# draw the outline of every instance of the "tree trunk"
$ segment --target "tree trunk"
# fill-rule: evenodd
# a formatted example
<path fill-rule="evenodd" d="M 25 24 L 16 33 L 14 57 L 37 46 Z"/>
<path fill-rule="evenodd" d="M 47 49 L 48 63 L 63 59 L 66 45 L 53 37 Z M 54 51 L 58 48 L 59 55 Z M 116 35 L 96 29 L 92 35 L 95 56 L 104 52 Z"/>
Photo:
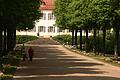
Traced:
<path fill-rule="evenodd" d="M 2 29 L 0 29 L 0 56 L 2 56 Z"/>
<path fill-rule="evenodd" d="M 80 27 L 80 50 L 82 50 L 82 29 Z"/>
<path fill-rule="evenodd" d="M 8 34 L 7 39 L 7 51 L 10 52 L 8 51 L 13 51 L 14 48 L 16 44 L 16 28 L 14 27 L 10 28 L 8 28 L 7 31 L 7 36 Z M 12 26 L 13 26 L 13 25 L 12 24 Z"/>
<path fill-rule="evenodd" d="M 99 38 L 100 40 L 99 36 L 100 38 L 99 33 L 99 29 L 98 32 L 98 47 L 97 50 L 99 55 L 100 47 L 100 41 Z"/>
<path fill-rule="evenodd" d="M 88 29 L 86 29 L 86 52 L 90 51 L 88 50 L 89 46 L 88 47 L 89 43 L 88 40 L 89 42 L 88 37 Z"/>
<path fill-rule="evenodd" d="M 115 45 L 114 56 L 117 57 L 118 57 L 119 53 L 119 29 L 116 29 L 115 32 Z"/>
<path fill-rule="evenodd" d="M 96 29 L 94 29 L 94 43 L 93 50 L 95 54 L 96 52 Z"/>
<path fill-rule="evenodd" d="M 78 28 L 76 28 L 75 31 L 75 45 L 77 49 L 77 36 Z"/>
<path fill-rule="evenodd" d="M 16 28 L 14 28 L 13 33 L 13 38 L 14 40 L 13 45 L 14 43 L 13 48 L 16 46 Z"/>
<path fill-rule="evenodd" d="M 74 29 L 72 27 L 72 47 L 74 44 Z"/>
<path fill-rule="evenodd" d="M 7 49 L 7 40 L 6 36 L 7 38 L 6 30 L 7 32 L 6 27 L 4 27 L 4 43 L 3 47 L 4 45 L 3 50 L 5 56 Z"/>
<path fill-rule="evenodd" d="M 13 44 L 14 46 L 13 41 L 14 41 L 13 36 L 13 32 L 12 28 L 8 28 L 7 31 L 7 50 L 8 52 L 13 50 L 13 46 L 12 48 Z"/>
<path fill-rule="evenodd" d="M 103 52 L 102 50 L 103 54 L 103 56 L 106 52 L 106 30 L 107 29 L 103 28 Z"/>

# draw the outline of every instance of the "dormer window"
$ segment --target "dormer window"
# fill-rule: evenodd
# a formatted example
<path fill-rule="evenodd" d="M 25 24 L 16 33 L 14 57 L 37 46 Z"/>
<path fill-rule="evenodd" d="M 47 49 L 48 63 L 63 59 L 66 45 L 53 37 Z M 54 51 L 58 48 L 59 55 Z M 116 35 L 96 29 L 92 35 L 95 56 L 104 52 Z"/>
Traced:
<path fill-rule="evenodd" d="M 48 20 L 55 20 L 55 17 L 53 13 L 48 13 Z"/>
<path fill-rule="evenodd" d="M 40 19 L 45 20 L 46 20 L 46 13 L 41 13 L 41 15 Z"/>

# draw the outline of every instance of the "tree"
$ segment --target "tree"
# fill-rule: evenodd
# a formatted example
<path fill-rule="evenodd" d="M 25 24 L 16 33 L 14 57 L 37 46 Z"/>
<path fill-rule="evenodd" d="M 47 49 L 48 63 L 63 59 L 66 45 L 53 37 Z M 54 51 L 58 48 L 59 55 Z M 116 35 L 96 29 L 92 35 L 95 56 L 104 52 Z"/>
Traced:
<path fill-rule="evenodd" d="M 55 12 L 57 20 L 56 19 L 56 24 L 61 25 L 61 27 L 67 27 L 72 29 L 79 27 L 80 31 L 83 31 L 81 29 L 87 30 L 86 31 L 86 50 L 88 50 L 88 32 L 89 28 L 90 30 L 94 29 L 94 46 L 93 48 L 96 53 L 96 38 L 97 34 L 96 30 L 102 30 L 103 32 L 103 43 L 102 52 L 105 53 L 106 53 L 106 30 L 113 28 L 115 32 L 115 56 L 118 56 L 119 52 L 119 35 L 120 19 L 120 0 L 65 0 L 67 1 L 61 0 L 56 0 L 56 7 Z M 79 33 L 83 34 L 81 32 Z M 73 31 L 75 30 L 71 30 Z M 74 35 L 73 33 L 72 35 Z M 83 37 L 79 37 L 81 38 Z M 81 40 L 83 39 L 79 39 Z M 79 41 L 81 42 L 83 41 Z M 81 43 L 80 44 L 81 47 Z M 98 34 L 99 36 L 99 33 Z M 74 39 L 74 36 L 73 37 Z"/>
<path fill-rule="evenodd" d="M 106 34 L 105 36 L 106 32 L 106 29 L 109 29 L 113 27 L 114 30 L 116 34 L 115 35 L 115 55 L 117 56 L 119 52 L 119 29 L 120 25 L 119 27 L 120 23 L 120 12 L 119 14 L 120 8 L 120 0 L 99 0 L 101 1 L 97 1 L 95 4 L 95 8 L 97 8 L 96 12 L 97 10 L 99 12 L 98 16 L 99 18 L 99 22 L 101 26 L 101 27 L 103 30 L 103 43 L 104 41 L 103 46 L 103 51 L 105 51 L 105 38 Z"/>
<path fill-rule="evenodd" d="M 0 8 L 0 19 L 2 19 L 2 22 L 0 22 L 2 25 L 0 25 L 0 28 L 3 28 L 4 36 L 4 51 L 7 52 L 5 51 L 10 52 L 8 51 L 13 50 L 14 47 L 16 43 L 15 44 L 16 40 L 16 27 L 19 30 L 25 30 L 27 26 L 28 29 L 32 29 L 35 23 L 35 20 L 39 19 L 40 15 L 40 9 L 39 11 L 40 4 L 40 0 L 11 0 L 13 1 L 7 0 L 1 0 L 0 4 L 1 4 L 0 6 L 2 6 L 2 8 Z M 2 40 L 0 37 L 0 42 L 2 42 Z M 7 31 L 7 35 L 6 33 Z"/>
<path fill-rule="evenodd" d="M 17 28 L 19 30 L 26 30 L 26 26 L 28 29 L 32 29 L 34 27 L 35 21 L 39 19 L 40 17 L 40 9 L 39 11 L 40 4 L 40 0 L 22 0 L 19 2 L 19 6 L 20 8 L 18 10 L 18 14 L 17 15 L 18 17 L 17 21 L 18 19 Z M 19 13 L 20 12 L 22 13 Z"/>
<path fill-rule="evenodd" d="M 54 13 L 56 17 L 56 24 L 58 27 L 63 29 L 68 28 L 72 31 L 72 45 L 74 45 L 74 29 L 72 24 L 71 26 L 70 20 L 68 19 L 70 19 L 68 15 L 69 15 L 70 11 L 69 13 L 68 7 L 72 0 L 56 0 L 55 2 L 55 6 Z"/>
<path fill-rule="evenodd" d="M 115 51 L 114 49 L 115 53 L 115 57 L 118 57 L 119 53 L 119 36 L 120 22 L 120 0 L 110 0 L 111 11 L 110 9 L 111 15 L 110 15 L 112 18 L 111 22 L 112 21 L 111 23 L 113 28 L 115 32 Z"/>
<path fill-rule="evenodd" d="M 3 39 L 2 35 L 3 27 L 2 29 L 3 21 L 2 23 L 3 19 L 3 8 L 4 10 L 3 5 L 3 1 L 5 0 L 0 0 L 0 57 L 2 52 L 2 47 Z"/>
<path fill-rule="evenodd" d="M 59 27 L 63 28 L 67 28 L 68 26 L 68 20 L 67 16 L 68 10 L 67 8 L 71 1 L 72 0 L 56 0 L 55 2 L 55 6 L 54 13 L 56 17 L 56 25 Z"/>

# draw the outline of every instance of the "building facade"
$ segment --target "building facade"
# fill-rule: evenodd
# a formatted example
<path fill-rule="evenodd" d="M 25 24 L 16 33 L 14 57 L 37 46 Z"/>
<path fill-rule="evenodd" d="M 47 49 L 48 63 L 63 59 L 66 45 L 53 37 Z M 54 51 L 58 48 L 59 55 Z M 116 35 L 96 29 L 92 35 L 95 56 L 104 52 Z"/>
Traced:
<path fill-rule="evenodd" d="M 36 21 L 36 25 L 35 28 L 36 26 L 36 31 L 38 36 L 52 36 L 56 35 L 59 31 L 59 28 L 53 25 L 55 25 L 55 17 L 53 13 L 54 5 L 54 0 L 44 0 L 42 1 L 46 3 L 44 4 L 42 4 L 40 8 L 41 12 L 41 14 L 40 21 L 39 19 L 37 23 Z"/>

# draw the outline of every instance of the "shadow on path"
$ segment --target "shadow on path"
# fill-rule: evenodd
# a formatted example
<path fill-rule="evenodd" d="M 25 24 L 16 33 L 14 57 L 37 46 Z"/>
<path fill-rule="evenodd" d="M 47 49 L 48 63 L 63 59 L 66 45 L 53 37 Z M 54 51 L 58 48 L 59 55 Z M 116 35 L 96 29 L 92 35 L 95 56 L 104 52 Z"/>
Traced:
<path fill-rule="evenodd" d="M 17 80 L 120 80 L 120 78 L 117 78 L 105 76 L 103 74 L 107 72 L 102 71 L 97 68 L 92 68 L 92 66 L 105 66 L 102 64 L 92 62 L 88 62 L 84 59 L 80 58 L 77 58 L 74 56 L 69 55 L 65 54 L 65 51 L 59 49 L 59 47 L 52 46 L 53 44 L 49 47 L 47 45 L 45 46 L 33 46 L 33 48 L 35 51 L 35 53 L 34 58 L 32 62 L 28 61 L 22 62 L 21 63 L 15 75 L 14 79 Z M 102 76 L 94 76 L 98 74 Z M 52 43 L 50 40 L 46 41 Z M 36 42 L 35 44 L 39 41 L 35 41 Z M 34 44 L 34 42 L 31 43 Z M 40 41 L 42 40 L 38 40 Z"/>

